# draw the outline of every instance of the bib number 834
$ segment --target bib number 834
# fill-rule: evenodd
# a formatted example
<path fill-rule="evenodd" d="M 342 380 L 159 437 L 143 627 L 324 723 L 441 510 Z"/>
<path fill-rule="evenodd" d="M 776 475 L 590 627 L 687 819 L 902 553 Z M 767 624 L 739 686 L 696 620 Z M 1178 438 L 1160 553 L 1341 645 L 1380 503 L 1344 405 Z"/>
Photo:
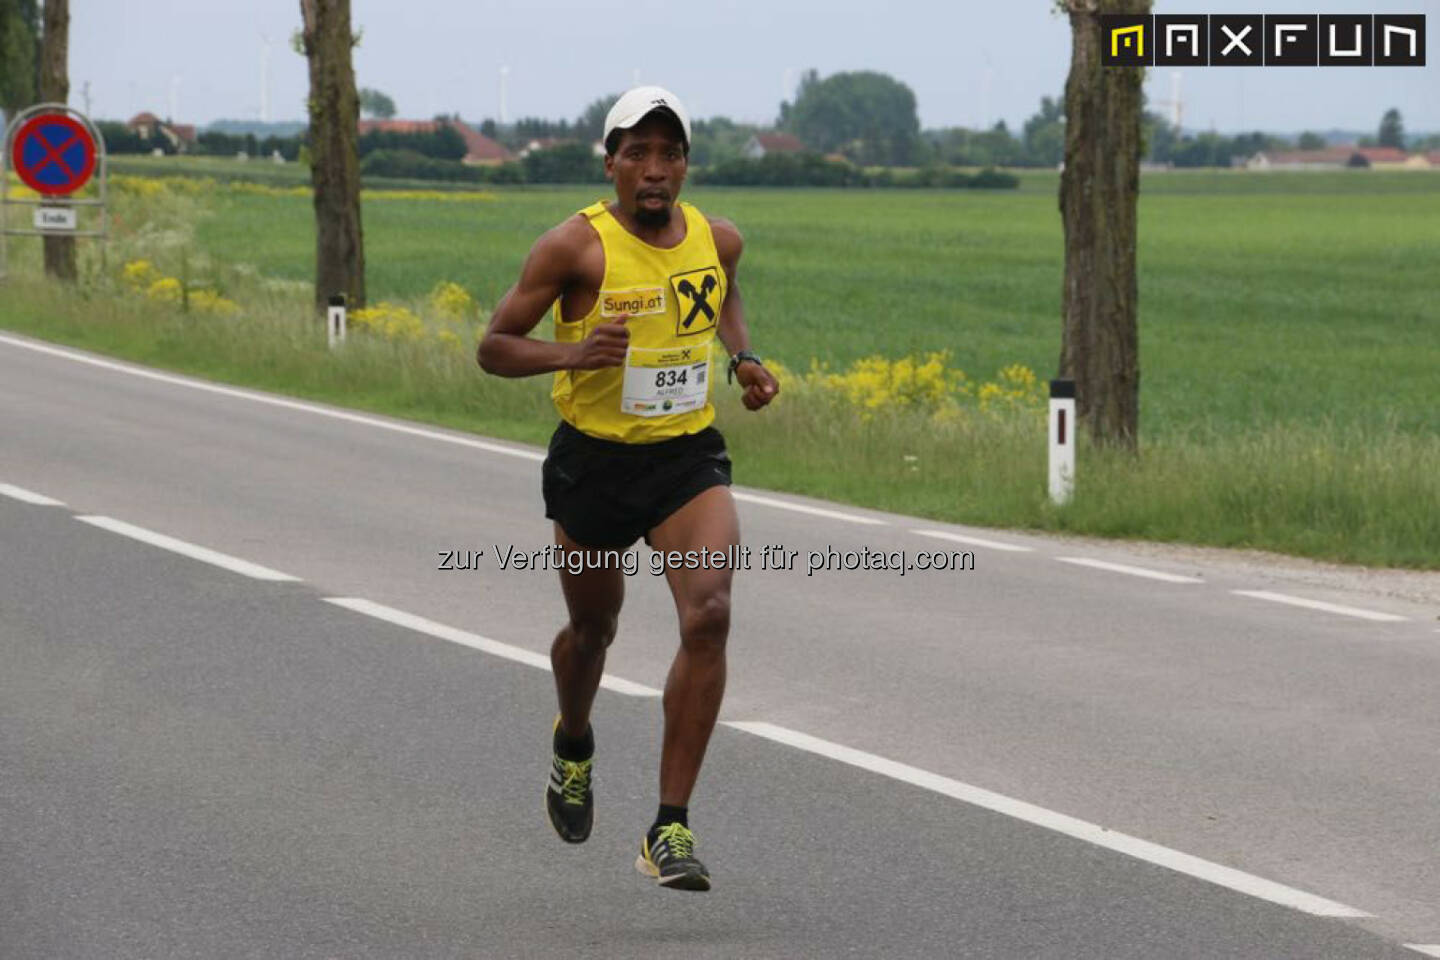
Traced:
<path fill-rule="evenodd" d="M 659 388 L 687 384 L 688 369 L 672 369 L 658 371 L 655 376 L 655 386 Z"/>

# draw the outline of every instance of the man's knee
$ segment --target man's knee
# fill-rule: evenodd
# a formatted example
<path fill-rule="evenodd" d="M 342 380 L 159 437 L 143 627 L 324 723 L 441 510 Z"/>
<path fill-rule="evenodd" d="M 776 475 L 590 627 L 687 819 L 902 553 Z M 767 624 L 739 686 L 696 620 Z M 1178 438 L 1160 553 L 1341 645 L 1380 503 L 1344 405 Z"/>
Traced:
<path fill-rule="evenodd" d="M 605 650 L 615 638 L 618 625 L 618 616 L 613 615 L 589 615 L 571 619 L 568 626 L 571 634 L 577 644 L 588 652 L 599 652 Z"/>
<path fill-rule="evenodd" d="M 680 617 L 681 640 L 686 649 L 695 652 L 711 652 L 723 650 L 728 634 L 730 619 L 730 598 L 727 590 L 719 589 L 706 593 L 686 606 Z"/>

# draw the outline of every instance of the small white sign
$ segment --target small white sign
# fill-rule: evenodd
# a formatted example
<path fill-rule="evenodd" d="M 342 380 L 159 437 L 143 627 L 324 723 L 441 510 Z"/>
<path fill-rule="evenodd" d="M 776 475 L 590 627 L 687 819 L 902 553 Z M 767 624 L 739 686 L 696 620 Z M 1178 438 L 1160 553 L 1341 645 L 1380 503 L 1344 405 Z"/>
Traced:
<path fill-rule="evenodd" d="M 38 207 L 34 210 L 34 229 L 45 231 L 74 231 L 77 227 L 77 211 L 72 208 Z"/>

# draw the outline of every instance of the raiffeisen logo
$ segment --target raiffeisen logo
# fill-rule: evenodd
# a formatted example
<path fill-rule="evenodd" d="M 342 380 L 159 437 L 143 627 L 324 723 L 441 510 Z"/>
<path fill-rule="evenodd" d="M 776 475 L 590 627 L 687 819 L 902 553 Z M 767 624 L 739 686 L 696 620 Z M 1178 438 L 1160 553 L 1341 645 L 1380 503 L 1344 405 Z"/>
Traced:
<path fill-rule="evenodd" d="M 1276 66 L 1327 67 L 1331 66 L 1422 67 L 1426 65 L 1425 14 L 1202 14 L 1198 15 L 1100 15 L 1103 66 Z"/>

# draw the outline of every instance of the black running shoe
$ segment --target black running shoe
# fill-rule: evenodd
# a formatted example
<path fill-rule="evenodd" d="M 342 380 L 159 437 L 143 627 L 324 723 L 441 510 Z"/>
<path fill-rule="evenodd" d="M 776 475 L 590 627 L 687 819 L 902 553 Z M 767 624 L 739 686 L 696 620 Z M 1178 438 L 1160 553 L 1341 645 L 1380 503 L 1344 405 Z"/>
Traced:
<path fill-rule="evenodd" d="M 589 837 L 593 826 L 594 812 L 592 784 L 592 760 L 571 761 L 554 754 L 545 796 L 547 810 L 551 823 L 562 840 L 571 843 L 582 843 Z M 557 716 L 556 727 L 560 723 Z"/>
<path fill-rule="evenodd" d="M 688 828 L 678 822 L 652 828 L 642 840 L 642 850 L 635 863 L 637 871 L 656 880 L 660 886 L 678 890 L 707 891 L 711 889 L 711 879 L 704 865 L 692 855 L 696 837 Z"/>

